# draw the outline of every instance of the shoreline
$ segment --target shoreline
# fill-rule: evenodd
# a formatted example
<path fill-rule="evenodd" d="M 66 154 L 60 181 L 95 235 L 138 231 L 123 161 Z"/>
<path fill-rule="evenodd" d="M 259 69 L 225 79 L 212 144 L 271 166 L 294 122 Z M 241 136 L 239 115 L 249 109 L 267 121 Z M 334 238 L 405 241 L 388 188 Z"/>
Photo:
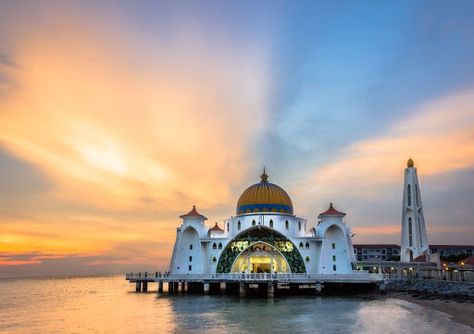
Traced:
<path fill-rule="evenodd" d="M 474 303 L 469 301 L 465 302 L 453 300 L 437 298 L 438 299 L 426 299 L 412 296 L 410 293 L 404 292 L 389 292 L 383 298 L 389 298 L 398 299 L 410 302 L 426 308 L 430 308 L 444 313 L 449 315 L 452 321 L 474 328 Z"/>

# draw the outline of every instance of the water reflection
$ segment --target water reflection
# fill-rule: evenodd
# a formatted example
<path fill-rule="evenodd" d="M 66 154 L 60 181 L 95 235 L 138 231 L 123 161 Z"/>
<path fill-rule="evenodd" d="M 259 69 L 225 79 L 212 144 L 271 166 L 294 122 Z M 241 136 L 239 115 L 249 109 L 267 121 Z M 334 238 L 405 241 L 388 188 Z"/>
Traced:
<path fill-rule="evenodd" d="M 0 280 L 0 333 L 148 333 L 152 332 L 197 333 L 239 333 L 262 332 L 285 333 L 291 332 L 306 333 L 396 333 L 402 332 L 433 333 L 471 333 L 471 329 L 451 321 L 446 315 L 403 301 L 393 299 L 379 300 L 370 300 L 359 298 L 298 296 L 271 299 L 257 298 L 242 299 L 232 296 L 173 295 L 150 293 L 133 293 L 134 286 L 130 285 L 121 277 L 94 277 L 84 278 Z"/>

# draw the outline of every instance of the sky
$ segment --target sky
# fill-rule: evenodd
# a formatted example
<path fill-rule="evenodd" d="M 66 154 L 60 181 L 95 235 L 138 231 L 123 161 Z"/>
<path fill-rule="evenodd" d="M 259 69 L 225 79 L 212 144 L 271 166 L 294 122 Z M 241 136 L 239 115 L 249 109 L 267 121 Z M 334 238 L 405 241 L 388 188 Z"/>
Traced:
<path fill-rule="evenodd" d="M 474 34 L 474 1 L 225 1 L 4 1 L 0 1 L 0 276 L 64 275 L 114 273 L 136 270 L 167 270 L 180 215 L 189 211 L 194 204 L 207 218 L 210 226 L 233 215 L 239 194 L 258 179 L 264 165 L 271 181 L 285 188 L 292 198 L 296 214 L 315 224 L 318 216 L 332 201 L 337 209 L 347 213 L 346 220 L 355 234 L 353 243 L 400 243 L 403 171 L 410 156 L 418 170 L 430 244 L 474 244 Z"/>

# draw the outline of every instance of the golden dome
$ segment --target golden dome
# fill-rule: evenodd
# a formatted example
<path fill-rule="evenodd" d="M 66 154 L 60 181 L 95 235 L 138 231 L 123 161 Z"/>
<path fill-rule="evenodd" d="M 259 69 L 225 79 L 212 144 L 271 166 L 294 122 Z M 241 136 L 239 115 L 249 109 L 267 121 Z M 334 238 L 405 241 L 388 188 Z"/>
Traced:
<path fill-rule="evenodd" d="M 269 212 L 293 214 L 293 206 L 290 197 L 284 189 L 275 184 L 268 182 L 268 176 L 264 170 L 261 176 L 261 182 L 248 187 L 241 195 L 238 201 L 236 211 L 237 215 L 242 214 L 256 212 Z"/>
<path fill-rule="evenodd" d="M 410 157 L 407 163 L 407 167 L 410 168 L 414 167 L 414 162 Z"/>

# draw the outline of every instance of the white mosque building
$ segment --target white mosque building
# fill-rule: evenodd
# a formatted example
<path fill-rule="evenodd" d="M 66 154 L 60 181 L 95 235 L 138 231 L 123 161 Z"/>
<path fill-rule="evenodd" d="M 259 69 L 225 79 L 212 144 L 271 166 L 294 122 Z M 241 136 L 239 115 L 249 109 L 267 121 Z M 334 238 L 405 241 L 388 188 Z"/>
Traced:
<path fill-rule="evenodd" d="M 353 250 L 350 227 L 343 220 L 345 213 L 337 211 L 331 203 L 328 209 L 319 215 L 317 225 L 310 228 L 307 220 L 294 214 L 292 199 L 283 188 L 268 181 L 268 177 L 264 169 L 260 182 L 248 187 L 239 197 L 236 208 L 236 215 L 224 221 L 223 229 L 216 224 L 211 228 L 205 225 L 206 217 L 199 213 L 194 205 L 190 212 L 181 216 L 182 224 L 177 229 L 176 239 L 169 269 L 172 274 L 252 273 L 303 273 L 326 274 L 346 274 L 354 272 L 356 268 L 356 260 Z"/>

